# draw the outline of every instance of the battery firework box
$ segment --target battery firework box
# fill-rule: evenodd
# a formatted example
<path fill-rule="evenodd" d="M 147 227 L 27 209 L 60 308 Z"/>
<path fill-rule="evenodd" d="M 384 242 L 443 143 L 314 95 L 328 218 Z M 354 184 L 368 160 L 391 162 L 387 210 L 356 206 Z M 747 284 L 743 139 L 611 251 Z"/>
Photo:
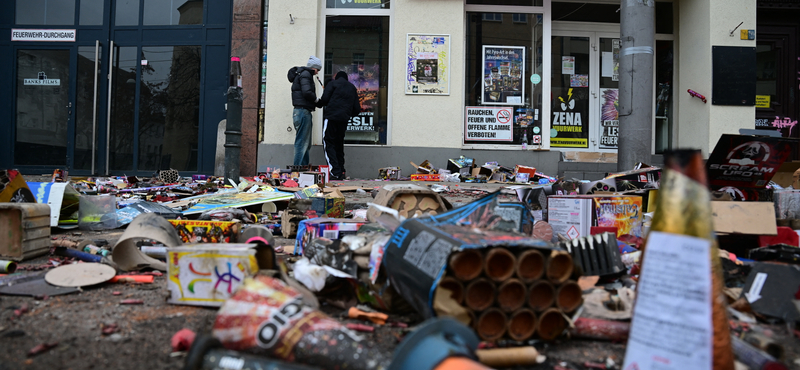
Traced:
<path fill-rule="evenodd" d="M 168 220 L 176 229 L 181 239 L 185 243 L 236 243 L 241 228 L 240 221 L 207 221 L 185 220 Z"/>
<path fill-rule="evenodd" d="M 15 203 L 25 202 L 30 203 L 37 203 L 32 193 L 21 174 L 16 170 L 0 170 L 0 203 L 10 202 Z"/>
<path fill-rule="evenodd" d="M 50 208 L 47 204 L 25 203 L 0 203 L 0 235 L 3 235 L 3 240 L 0 244 L 0 259 L 8 259 L 16 261 L 20 261 L 48 253 L 51 245 L 50 237 L 51 233 L 50 226 Z"/>
<path fill-rule="evenodd" d="M 318 195 L 311 198 L 312 208 L 319 217 L 339 218 L 344 217 L 345 205 L 345 198 L 341 191 L 336 190 L 323 196 Z"/>
<path fill-rule="evenodd" d="M 358 219 L 328 218 L 323 217 L 304 220 L 299 223 L 295 244 L 294 255 L 303 255 L 304 248 L 312 239 L 321 237 L 329 239 L 340 239 L 344 236 L 350 234 L 356 234 L 359 228 L 366 223 L 364 220 Z"/>
<path fill-rule="evenodd" d="M 245 277 L 255 276 L 259 269 L 259 261 L 266 255 L 259 251 L 256 244 L 191 244 L 168 248 L 167 283 L 170 294 L 169 303 L 203 306 L 221 306 L 241 284 Z M 268 262 L 263 264 L 268 267 Z"/>
<path fill-rule="evenodd" d="M 562 196 L 548 196 L 548 222 L 552 226 L 554 234 L 560 234 L 570 239 L 574 239 L 590 235 L 590 227 L 595 226 L 617 228 L 617 236 L 626 235 L 642 236 L 642 197 L 637 195 L 596 195 Z"/>
<path fill-rule="evenodd" d="M 410 176 L 410 180 L 413 181 L 441 181 L 441 176 L 438 174 L 423 174 L 417 173 L 415 174 L 411 174 Z"/>

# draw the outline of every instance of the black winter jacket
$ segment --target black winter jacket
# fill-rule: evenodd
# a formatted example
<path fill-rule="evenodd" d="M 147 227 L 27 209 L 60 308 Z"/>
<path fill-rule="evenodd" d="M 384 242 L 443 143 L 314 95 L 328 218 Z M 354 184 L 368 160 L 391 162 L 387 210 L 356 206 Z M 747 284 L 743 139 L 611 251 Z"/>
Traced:
<path fill-rule="evenodd" d="M 315 111 L 315 104 L 317 100 L 316 91 L 313 79 L 313 70 L 306 67 L 298 67 L 297 73 L 292 81 L 291 93 L 292 105 L 296 108 L 305 108 L 311 111 Z"/>
<path fill-rule="evenodd" d="M 335 122 L 346 122 L 352 117 L 356 117 L 361 111 L 360 103 L 356 87 L 348 81 L 347 74 L 343 72 L 338 72 L 334 80 L 330 81 L 325 88 L 322 96 L 316 106 L 324 108 L 323 118 Z"/>

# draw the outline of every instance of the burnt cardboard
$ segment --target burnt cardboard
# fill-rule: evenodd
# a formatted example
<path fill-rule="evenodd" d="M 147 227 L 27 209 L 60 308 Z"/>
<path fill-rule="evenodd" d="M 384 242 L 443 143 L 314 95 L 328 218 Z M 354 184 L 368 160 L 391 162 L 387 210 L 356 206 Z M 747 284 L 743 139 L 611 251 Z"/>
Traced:
<path fill-rule="evenodd" d="M 774 204 L 767 202 L 748 202 L 726 201 L 710 202 L 714 227 L 714 231 L 718 233 L 737 234 L 764 235 L 777 235 L 777 225 L 776 225 Z"/>
<path fill-rule="evenodd" d="M 800 285 L 800 266 L 782 264 L 757 262 L 753 265 L 742 292 L 742 296 L 748 300 L 753 311 L 760 314 L 781 319 L 787 322 L 792 323 L 800 319 L 800 314 L 793 302 L 794 296 Z"/>
<path fill-rule="evenodd" d="M 793 161 L 789 162 L 785 162 L 778 168 L 777 173 L 773 176 L 772 181 L 784 188 L 788 188 L 789 186 L 793 186 L 793 178 L 795 171 L 800 170 L 800 161 Z"/>
<path fill-rule="evenodd" d="M 710 186 L 717 189 L 730 186 L 738 188 L 764 188 L 778 171 L 782 164 L 790 157 L 797 140 L 784 138 L 723 134 L 720 138 L 706 163 L 706 167 Z"/>

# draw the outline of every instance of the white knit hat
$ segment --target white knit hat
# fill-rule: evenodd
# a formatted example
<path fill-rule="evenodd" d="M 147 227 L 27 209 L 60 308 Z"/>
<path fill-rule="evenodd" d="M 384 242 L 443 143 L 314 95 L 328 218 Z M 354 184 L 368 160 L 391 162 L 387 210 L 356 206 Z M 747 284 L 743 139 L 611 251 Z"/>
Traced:
<path fill-rule="evenodd" d="M 310 56 L 307 63 L 307 67 L 310 68 L 314 68 L 320 70 L 322 69 L 322 63 L 320 59 L 315 56 L 311 55 L 313 56 Z"/>

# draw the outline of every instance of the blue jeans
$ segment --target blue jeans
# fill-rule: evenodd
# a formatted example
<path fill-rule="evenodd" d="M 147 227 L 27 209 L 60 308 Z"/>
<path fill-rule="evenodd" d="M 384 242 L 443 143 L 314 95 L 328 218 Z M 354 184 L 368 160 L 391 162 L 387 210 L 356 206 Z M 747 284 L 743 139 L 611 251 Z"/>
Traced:
<path fill-rule="evenodd" d="M 294 148 L 294 158 L 293 165 L 309 165 L 309 152 L 311 147 L 312 131 L 312 116 L 309 110 L 302 108 L 294 108 L 293 113 L 293 123 L 296 133 Z"/>

